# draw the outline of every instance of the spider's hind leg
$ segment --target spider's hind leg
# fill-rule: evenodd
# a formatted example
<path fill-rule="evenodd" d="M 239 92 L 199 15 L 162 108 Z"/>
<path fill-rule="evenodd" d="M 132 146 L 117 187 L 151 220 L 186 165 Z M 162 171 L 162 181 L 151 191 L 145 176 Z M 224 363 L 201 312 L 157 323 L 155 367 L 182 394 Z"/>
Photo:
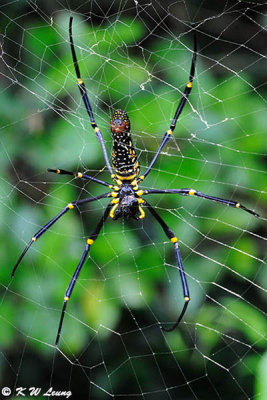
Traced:
<path fill-rule="evenodd" d="M 157 221 L 161 226 L 169 240 L 173 243 L 179 271 L 182 285 L 183 289 L 184 299 L 184 304 L 183 308 L 176 321 L 171 328 L 165 328 L 161 326 L 162 330 L 169 332 L 175 329 L 182 319 L 185 313 L 190 300 L 189 290 L 185 273 L 183 266 L 179 248 L 178 239 L 173 232 L 154 209 L 147 201 L 144 201 L 144 205 L 148 208 L 152 215 Z"/>
<path fill-rule="evenodd" d="M 90 250 L 91 246 L 97 239 L 100 231 L 104 224 L 109 214 L 111 207 L 112 207 L 110 203 L 106 208 L 104 213 L 101 218 L 97 226 L 88 239 L 87 238 L 85 249 L 80 260 L 71 280 L 65 293 L 63 306 L 59 325 L 55 344 L 57 345 L 59 341 L 61 333 L 63 322 L 68 301 L 69 301 L 74 288 L 87 256 Z"/>

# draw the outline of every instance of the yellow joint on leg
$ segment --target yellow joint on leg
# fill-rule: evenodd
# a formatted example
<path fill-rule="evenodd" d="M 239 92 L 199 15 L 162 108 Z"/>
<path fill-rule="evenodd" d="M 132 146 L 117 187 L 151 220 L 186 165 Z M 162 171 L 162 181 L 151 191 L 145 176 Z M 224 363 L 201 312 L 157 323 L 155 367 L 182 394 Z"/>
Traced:
<path fill-rule="evenodd" d="M 139 179 L 142 181 L 146 178 L 144 177 L 146 176 L 142 175 L 138 177 L 140 178 Z"/>
<path fill-rule="evenodd" d="M 136 193 L 138 196 L 142 196 L 144 193 L 144 191 L 142 190 L 137 191 Z"/>
<path fill-rule="evenodd" d="M 69 209 L 73 209 L 74 207 L 75 206 L 71 203 L 69 203 L 68 206 Z"/>
<path fill-rule="evenodd" d="M 140 214 L 139 219 L 143 219 L 145 217 L 145 213 L 140 205 L 139 208 Z"/>
<path fill-rule="evenodd" d="M 172 133 L 174 132 L 170 129 L 166 131 L 168 132 L 167 133 L 170 135 L 174 134 Z"/>
<path fill-rule="evenodd" d="M 83 176 L 84 175 L 80 172 L 78 172 L 77 175 L 78 178 L 82 178 Z"/>
<path fill-rule="evenodd" d="M 58 174 L 60 174 L 60 169 L 57 169 L 56 172 Z"/>
<path fill-rule="evenodd" d="M 139 205 L 140 204 L 144 203 L 144 199 L 140 198 L 138 200 Z"/>
<path fill-rule="evenodd" d="M 137 182 L 135 178 L 131 183 L 132 186 L 136 186 L 137 184 Z"/>
<path fill-rule="evenodd" d="M 190 301 L 190 297 L 184 297 L 184 301 L 186 302 Z"/>
<path fill-rule="evenodd" d="M 111 177 L 114 181 L 116 183 L 119 185 L 122 185 L 122 180 L 121 182 L 120 178 L 124 179 L 124 178 L 114 174 L 112 174 Z"/>
<path fill-rule="evenodd" d="M 110 212 L 109 216 L 113 219 L 115 215 L 114 216 L 115 211 L 117 208 L 119 204 L 115 204 L 112 208 Z"/>
<path fill-rule="evenodd" d="M 119 198 L 116 198 L 112 200 L 111 203 L 112 204 L 118 204 L 120 200 Z"/>
<path fill-rule="evenodd" d="M 118 193 L 116 192 L 111 192 L 111 196 L 113 197 L 117 197 L 118 195 Z"/>
<path fill-rule="evenodd" d="M 97 127 L 95 127 L 94 130 L 95 133 L 101 130 Z"/>
<path fill-rule="evenodd" d="M 240 208 L 240 203 L 238 203 L 234 206 L 237 208 Z"/>
<path fill-rule="evenodd" d="M 187 85 L 186 84 L 187 88 L 192 88 L 192 82 L 190 80 Z"/>
<path fill-rule="evenodd" d="M 177 237 L 173 237 L 170 239 L 172 243 L 174 243 L 178 242 L 178 238 Z"/>
<path fill-rule="evenodd" d="M 92 245 L 94 242 L 94 240 L 89 238 L 87 240 L 87 244 L 90 245 Z"/>
<path fill-rule="evenodd" d="M 78 83 L 79 85 L 83 84 L 83 80 L 80 78 L 78 78 Z"/>
<path fill-rule="evenodd" d="M 38 239 L 36 237 L 32 237 L 32 241 L 34 242 Z"/>
<path fill-rule="evenodd" d="M 64 299 L 64 301 L 69 301 L 69 297 L 65 296 Z"/>
<path fill-rule="evenodd" d="M 196 191 L 192 189 L 192 190 L 189 191 L 189 195 L 193 196 L 194 195 Z"/>

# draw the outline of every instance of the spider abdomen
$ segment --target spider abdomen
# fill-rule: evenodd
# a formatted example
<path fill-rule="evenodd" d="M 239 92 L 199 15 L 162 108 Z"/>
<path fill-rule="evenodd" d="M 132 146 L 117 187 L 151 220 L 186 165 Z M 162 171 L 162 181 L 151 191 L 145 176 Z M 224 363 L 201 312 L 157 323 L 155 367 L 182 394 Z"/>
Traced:
<path fill-rule="evenodd" d="M 127 114 L 124 110 L 119 109 L 114 112 L 110 122 L 113 142 L 112 162 L 115 172 L 119 179 L 126 180 L 132 180 L 139 175 L 139 164 L 134 146 L 132 140 L 130 130 L 130 122 L 129 118 Z"/>

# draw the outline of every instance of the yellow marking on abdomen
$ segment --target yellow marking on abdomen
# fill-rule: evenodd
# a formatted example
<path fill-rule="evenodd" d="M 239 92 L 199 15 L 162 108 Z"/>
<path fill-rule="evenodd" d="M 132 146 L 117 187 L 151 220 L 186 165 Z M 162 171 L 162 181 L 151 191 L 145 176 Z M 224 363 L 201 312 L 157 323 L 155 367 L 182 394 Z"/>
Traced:
<path fill-rule="evenodd" d="M 137 174 L 135 172 L 134 174 L 124 177 L 120 175 L 116 174 L 118 175 L 116 175 L 118 179 L 123 181 L 124 180 L 134 180 L 132 179 L 136 178 Z M 122 183 L 121 181 L 120 185 Z"/>
<path fill-rule="evenodd" d="M 139 166 L 139 162 L 137 161 L 134 166 L 134 170 L 137 170 Z"/>

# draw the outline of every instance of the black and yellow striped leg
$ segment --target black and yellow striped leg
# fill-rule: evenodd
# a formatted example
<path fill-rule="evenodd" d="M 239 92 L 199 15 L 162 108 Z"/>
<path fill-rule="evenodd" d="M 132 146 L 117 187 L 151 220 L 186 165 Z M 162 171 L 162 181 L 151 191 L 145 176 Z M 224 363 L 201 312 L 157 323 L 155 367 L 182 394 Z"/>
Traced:
<path fill-rule="evenodd" d="M 91 245 L 95 242 L 98 236 L 100 231 L 104 224 L 109 214 L 111 208 L 111 204 L 109 204 L 106 209 L 97 226 L 90 236 L 87 240 L 84 252 L 83 253 L 78 265 L 71 280 L 67 289 L 64 297 L 64 301 L 59 324 L 56 340 L 55 344 L 57 345 L 59 341 L 60 337 L 67 304 L 70 298 L 74 288 L 87 256 L 90 250 Z"/>
<path fill-rule="evenodd" d="M 52 169 L 48 168 L 47 171 L 49 172 L 58 174 L 63 175 L 70 175 L 83 180 L 89 180 L 97 183 L 103 185 L 112 189 L 113 187 L 113 185 L 111 185 L 108 183 L 80 172 L 72 172 L 61 169 Z"/>
<path fill-rule="evenodd" d="M 111 193 L 106 193 L 95 197 L 89 198 L 84 199 L 72 202 L 65 206 L 61 212 L 59 213 L 45 225 L 37 232 L 34 235 L 27 245 L 23 252 L 17 261 L 12 271 L 11 277 L 13 278 L 16 271 L 23 258 L 29 249 L 32 244 L 39 238 L 57 221 L 66 213 L 71 209 L 72 209 L 83 204 L 98 200 L 102 198 L 109 197 Z"/>
<path fill-rule="evenodd" d="M 146 206 L 149 210 L 153 216 L 158 222 L 161 226 L 169 240 L 173 243 L 179 271 L 180 277 L 182 284 L 184 299 L 184 306 L 175 323 L 171 328 L 165 328 L 161 326 L 162 330 L 169 332 L 175 329 L 180 322 L 183 317 L 185 313 L 190 300 L 189 290 L 186 277 L 183 266 L 179 248 L 178 239 L 173 232 L 167 225 L 164 221 L 154 209 L 147 201 L 144 201 L 144 206 Z"/>
<path fill-rule="evenodd" d="M 143 195 L 150 194 L 174 194 L 194 196 L 203 198 L 221 203 L 232 207 L 241 209 L 255 216 L 256 217 L 260 217 L 260 215 L 252 210 L 249 209 L 238 202 L 208 195 L 205 194 L 199 191 L 192 189 L 169 189 L 165 190 L 149 189 L 143 191 Z"/>
<path fill-rule="evenodd" d="M 104 157 L 106 165 L 111 175 L 113 172 L 109 162 L 101 130 L 98 127 L 95 121 L 90 103 L 87 94 L 85 85 L 81 77 L 80 71 L 75 50 L 72 33 L 72 25 L 73 17 L 70 17 L 69 24 L 69 33 L 70 43 L 72 55 L 74 66 L 78 81 L 78 86 L 85 106 L 91 122 L 91 124 L 93 128 L 97 138 L 102 148 L 102 150 Z"/>
<path fill-rule="evenodd" d="M 196 36 L 194 32 L 194 47 L 189 78 L 189 82 L 187 84 L 185 88 L 181 99 L 176 110 L 174 118 L 170 127 L 165 133 L 163 137 L 162 141 L 155 155 L 146 171 L 138 178 L 137 183 L 140 183 L 148 174 L 151 170 L 162 150 L 165 145 L 168 141 L 172 135 L 175 129 L 177 121 L 181 113 L 190 94 L 192 88 L 195 71 L 197 48 Z"/>

